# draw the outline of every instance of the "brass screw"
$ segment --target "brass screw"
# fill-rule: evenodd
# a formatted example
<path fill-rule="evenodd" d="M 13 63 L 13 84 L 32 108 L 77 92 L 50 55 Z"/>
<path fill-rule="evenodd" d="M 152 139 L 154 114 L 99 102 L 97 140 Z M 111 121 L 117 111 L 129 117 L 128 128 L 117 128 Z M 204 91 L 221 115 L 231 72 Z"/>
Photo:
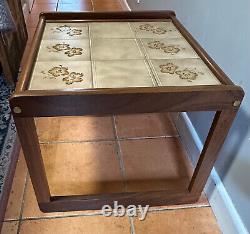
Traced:
<path fill-rule="evenodd" d="M 241 102 L 242 101 L 237 100 L 235 102 L 234 100 L 233 106 L 236 107 L 240 106 Z"/>
<path fill-rule="evenodd" d="M 17 106 L 13 108 L 14 113 L 17 113 L 18 114 L 22 112 L 21 108 Z"/>

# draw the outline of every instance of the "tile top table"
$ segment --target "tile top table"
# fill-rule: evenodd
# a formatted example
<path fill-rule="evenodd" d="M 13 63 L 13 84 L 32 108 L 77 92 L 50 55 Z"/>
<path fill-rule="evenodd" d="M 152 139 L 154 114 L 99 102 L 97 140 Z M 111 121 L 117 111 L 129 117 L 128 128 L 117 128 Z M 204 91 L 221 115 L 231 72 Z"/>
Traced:
<path fill-rule="evenodd" d="M 232 82 L 214 62 L 176 18 L 175 13 L 171 11 L 155 12 L 69 13 L 42 13 L 32 44 L 29 58 L 23 71 L 15 92 L 10 101 L 18 132 L 24 152 L 35 191 L 40 208 L 45 211 L 55 211 L 89 209 L 98 209 L 105 204 L 112 204 L 113 200 L 118 200 L 125 205 L 134 204 L 149 204 L 154 205 L 183 203 L 197 200 L 205 184 L 221 146 L 236 114 L 244 95 L 243 90 Z M 214 120 L 204 147 L 188 188 L 170 193 L 166 191 L 151 191 L 147 193 L 128 193 L 120 194 L 88 196 L 52 197 L 50 193 L 39 146 L 33 117 L 66 116 L 99 115 L 163 112 L 180 112 L 182 111 L 217 111 Z"/>

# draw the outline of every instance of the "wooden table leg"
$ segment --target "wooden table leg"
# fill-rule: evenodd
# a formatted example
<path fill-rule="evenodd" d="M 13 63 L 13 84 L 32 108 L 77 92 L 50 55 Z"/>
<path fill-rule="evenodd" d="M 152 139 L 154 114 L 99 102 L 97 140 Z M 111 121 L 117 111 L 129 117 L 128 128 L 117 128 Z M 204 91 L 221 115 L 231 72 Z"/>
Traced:
<path fill-rule="evenodd" d="M 220 149 L 226 137 L 238 110 L 233 109 L 231 110 L 227 110 L 217 111 L 215 115 L 214 119 L 207 138 L 196 167 L 189 186 L 189 193 L 200 195 L 204 187 L 212 169 L 216 160 Z"/>
<path fill-rule="evenodd" d="M 38 138 L 35 125 L 34 118 L 28 117 L 30 118 L 15 117 L 15 122 L 17 130 L 22 147 L 26 162 L 34 189 L 37 198 L 38 204 L 46 203 L 50 201 L 50 193 L 44 165 L 42 157 Z"/>

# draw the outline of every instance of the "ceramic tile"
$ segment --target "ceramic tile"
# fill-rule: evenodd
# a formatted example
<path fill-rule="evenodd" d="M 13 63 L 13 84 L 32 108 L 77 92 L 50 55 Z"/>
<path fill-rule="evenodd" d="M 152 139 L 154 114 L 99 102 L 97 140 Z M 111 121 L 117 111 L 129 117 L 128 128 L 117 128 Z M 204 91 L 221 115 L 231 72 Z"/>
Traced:
<path fill-rule="evenodd" d="M 90 61 L 59 61 L 55 62 L 36 62 L 35 66 L 30 83 L 29 90 L 43 90 L 64 89 L 80 89 L 78 88 L 86 89 L 92 87 L 92 82 L 91 65 Z"/>
<path fill-rule="evenodd" d="M 81 141 L 98 140 L 102 140 L 106 139 L 107 140 L 114 139 L 114 137 L 111 117 L 103 117 L 86 116 L 82 117 L 62 117 L 36 118 L 36 124 L 38 136 L 41 142 L 62 141 Z"/>
<path fill-rule="evenodd" d="M 39 61 L 77 61 L 90 60 L 90 58 L 89 39 L 84 39 L 80 40 L 43 40 L 40 46 L 40 47 L 37 59 Z"/>
<path fill-rule="evenodd" d="M 71 23 L 65 22 L 67 23 L 47 23 L 44 31 L 43 38 L 43 39 L 47 40 L 50 39 L 73 40 L 85 38 L 88 38 L 88 25 L 84 23 Z"/>
<path fill-rule="evenodd" d="M 23 197 L 23 195 L 25 184 L 27 172 L 27 169 L 24 157 L 22 151 L 19 156 L 19 160 L 18 160 L 13 180 L 10 194 L 7 207 L 5 214 L 5 220 L 12 219 L 19 219 L 21 208 Z"/>
<path fill-rule="evenodd" d="M 127 191 L 131 192 L 134 191 L 141 191 L 166 190 L 184 189 L 188 186 L 192 172 L 191 164 L 189 162 L 181 144 L 180 143 L 178 138 L 156 138 L 158 139 L 130 140 L 120 141 L 122 155 L 124 163 L 127 187 Z"/>
<path fill-rule="evenodd" d="M 41 149 L 44 161 L 47 176 L 52 195 L 74 195 L 107 193 L 122 192 L 123 188 L 122 178 L 120 174 L 119 163 L 116 157 L 115 142 L 98 142 L 94 143 L 88 142 L 84 143 L 71 143 L 49 144 L 42 144 Z"/>
<path fill-rule="evenodd" d="M 40 4 L 34 3 L 32 7 L 31 13 L 34 14 L 38 14 L 42 12 L 46 12 L 51 11 L 49 12 L 53 11 L 56 11 L 57 4 L 45 3 L 38 3 Z"/>
<path fill-rule="evenodd" d="M 80 211 L 60 212 L 53 212 L 45 213 L 41 211 L 40 210 L 38 206 L 38 205 L 34 191 L 30 178 L 28 176 L 26 190 L 25 192 L 23 206 L 22 219 L 33 218 L 55 217 L 71 216 L 84 215 L 96 215 L 101 214 L 101 210 L 88 210 Z"/>
<path fill-rule="evenodd" d="M 117 218 L 115 217 L 93 216 L 83 217 L 71 217 L 55 219 L 33 220 L 22 221 L 20 229 L 20 234 L 32 234 L 36 233 L 47 234 L 61 234 L 65 233 L 72 234 L 92 234 L 96 233 L 101 234 L 126 234 L 130 233 L 130 229 L 129 220 L 127 217 L 121 217 Z"/>
<path fill-rule="evenodd" d="M 90 26 L 90 34 L 92 38 L 135 38 L 135 35 L 130 26 L 129 23 L 123 22 L 111 22 L 107 23 L 91 23 Z"/>
<path fill-rule="evenodd" d="M 173 124 L 168 116 L 168 114 L 162 113 L 153 113 L 149 114 L 140 114 L 126 115 L 122 115 L 116 116 L 115 120 L 117 131 L 117 133 L 120 138 L 135 137 L 141 137 L 164 136 L 176 136 L 177 132 Z"/>
<path fill-rule="evenodd" d="M 161 86 L 183 86 L 204 85 L 218 85 L 221 83 L 217 79 L 204 63 L 201 59 L 177 59 L 175 60 L 151 60 L 154 68 L 157 74 L 157 77 Z"/>
<path fill-rule="evenodd" d="M 89 0 L 58 0 L 58 3 L 61 4 L 78 4 L 79 2 L 82 3 L 87 3 L 92 1 Z"/>
<path fill-rule="evenodd" d="M 110 0 L 106 1 L 100 0 L 92 0 L 93 4 L 94 11 L 106 11 L 104 12 L 113 11 L 122 11 L 125 9 L 123 9 L 119 0 Z"/>
<path fill-rule="evenodd" d="M 198 58 L 198 56 L 191 46 L 182 38 L 177 38 L 171 39 L 173 38 L 169 39 L 143 39 L 141 40 L 145 49 L 147 53 L 148 58 L 153 59 L 170 59 L 189 58 Z"/>
<path fill-rule="evenodd" d="M 144 60 L 120 60 L 118 61 L 95 61 L 94 64 L 93 81 L 94 79 L 94 87 L 101 88 L 108 88 L 129 87 L 150 87 L 154 86 L 154 81 L 150 73 L 148 66 Z"/>
<path fill-rule="evenodd" d="M 143 59 L 143 55 L 140 50 L 135 39 L 106 39 L 95 38 L 97 39 L 92 39 L 91 44 L 92 60 L 117 60 L 136 59 Z"/>
<path fill-rule="evenodd" d="M 18 221 L 13 221 L 9 222 L 3 222 L 3 224 L 1 232 L 3 234 L 17 234 L 18 225 Z"/>
<path fill-rule="evenodd" d="M 59 3 L 57 9 L 58 12 L 75 12 L 88 11 L 92 11 L 93 8 L 92 7 L 91 1 L 79 1 L 81 2 L 77 2 L 70 4 L 63 4 Z"/>
<path fill-rule="evenodd" d="M 172 22 L 168 21 L 164 22 L 138 22 L 130 23 L 130 24 L 135 32 L 137 38 L 181 38 L 182 36 L 181 34 L 173 24 Z"/>
<path fill-rule="evenodd" d="M 38 23 L 39 19 L 39 15 L 37 14 L 29 14 L 27 18 L 26 23 L 27 27 L 36 27 Z"/>
<path fill-rule="evenodd" d="M 146 233 L 149 234 L 156 234 L 154 233 L 161 234 L 171 233 L 182 234 L 182 233 L 189 234 L 198 234 L 202 233 L 211 234 L 217 234 L 221 233 L 220 231 L 214 215 L 210 207 L 206 207 L 202 208 L 195 208 L 175 210 L 160 212 L 155 212 L 149 213 L 144 221 L 141 221 L 137 218 L 134 219 L 134 223 L 135 233 L 138 234 Z"/>

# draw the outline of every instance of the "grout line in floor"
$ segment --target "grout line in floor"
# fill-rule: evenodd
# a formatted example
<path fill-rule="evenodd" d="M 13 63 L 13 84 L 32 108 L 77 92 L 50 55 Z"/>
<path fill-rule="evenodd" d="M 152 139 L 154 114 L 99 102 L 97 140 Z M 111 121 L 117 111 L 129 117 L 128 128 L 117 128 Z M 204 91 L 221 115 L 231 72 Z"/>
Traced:
<path fill-rule="evenodd" d="M 133 219 L 133 217 L 127 217 L 129 218 L 130 228 L 130 234 L 135 234 L 135 229 Z"/>
<path fill-rule="evenodd" d="M 91 1 L 92 8 L 92 12 L 96 11 L 94 9 L 94 5 L 93 0 L 89 0 Z"/>
<path fill-rule="evenodd" d="M 151 139 L 168 138 L 179 138 L 179 135 L 172 135 L 174 136 L 167 135 L 163 135 L 161 136 L 155 136 L 137 137 L 118 137 L 117 135 L 117 139 L 115 138 L 116 139 L 109 138 L 111 139 L 104 139 L 86 140 L 74 140 L 54 141 L 39 141 L 40 144 L 53 144 L 70 143 L 90 143 L 107 142 L 119 140 L 118 141 L 135 140 L 142 140 Z"/>
<path fill-rule="evenodd" d="M 121 174 L 123 181 L 125 192 L 127 191 L 126 173 L 125 170 L 124 162 L 122 156 L 121 148 L 120 143 L 118 136 L 117 128 L 116 125 L 115 121 L 115 117 L 113 114 L 112 119 L 112 124 L 115 138 L 117 155 L 119 161 L 119 165 Z"/>
<path fill-rule="evenodd" d="M 18 224 L 17 233 L 18 234 L 20 233 L 21 223 L 23 213 L 24 205 L 24 200 L 27 188 L 28 177 L 28 173 L 27 171 L 25 178 L 26 176 L 25 181 L 22 197 L 22 201 L 20 211 Z"/>

